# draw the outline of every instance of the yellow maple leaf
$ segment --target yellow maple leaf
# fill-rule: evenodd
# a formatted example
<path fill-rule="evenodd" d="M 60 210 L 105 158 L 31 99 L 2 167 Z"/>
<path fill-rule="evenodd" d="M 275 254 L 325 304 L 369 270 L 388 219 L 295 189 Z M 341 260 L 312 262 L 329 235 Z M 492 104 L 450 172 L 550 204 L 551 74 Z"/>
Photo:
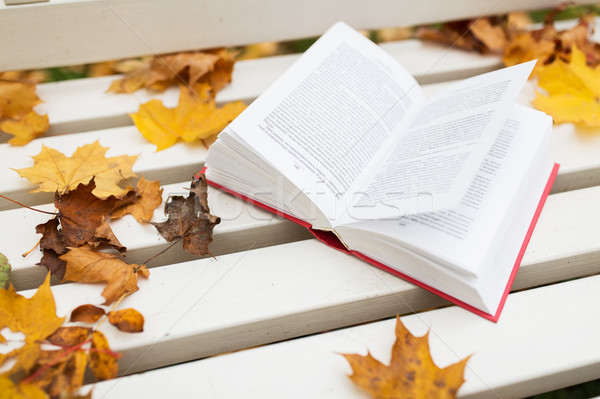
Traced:
<path fill-rule="evenodd" d="M 36 386 L 31 384 L 21 384 L 17 385 L 6 375 L 0 375 L 0 398 L 21 399 L 48 399 L 49 397 L 43 390 Z"/>
<path fill-rule="evenodd" d="M 16 170 L 20 176 L 27 178 L 31 183 L 39 185 L 33 192 L 58 192 L 62 194 L 76 188 L 80 183 L 87 184 L 95 177 L 95 187 L 93 194 L 100 198 L 106 198 L 113 194 L 118 197 L 127 193 L 128 189 L 123 188 L 118 184 L 125 179 L 137 176 L 132 170 L 132 166 L 138 156 L 124 155 L 106 158 L 105 154 L 108 148 L 101 146 L 98 141 L 78 148 L 71 158 L 54 149 L 44 146 L 39 154 L 33 157 L 35 166 Z"/>
<path fill-rule="evenodd" d="M 20 119 L 8 119 L 0 121 L 0 130 L 15 136 L 9 140 L 9 143 L 13 145 L 25 145 L 35 138 L 39 137 L 49 129 L 49 123 L 47 115 L 40 115 L 31 110 L 30 112 Z"/>
<path fill-rule="evenodd" d="M 130 214 L 135 217 L 138 222 L 143 223 L 148 223 L 152 218 L 154 211 L 162 202 L 162 194 L 163 190 L 160 186 L 160 181 L 149 181 L 142 177 L 137 184 L 136 192 L 140 197 L 134 202 L 118 208 L 111 212 L 110 217 L 112 219 L 116 219 L 128 214 Z"/>
<path fill-rule="evenodd" d="M 586 63 L 586 56 L 574 44 L 569 62 L 558 59 L 548 65 L 538 66 L 537 74 L 539 87 L 545 90 L 548 95 L 538 92 L 532 104 L 538 109 L 551 115 L 556 123 L 563 123 L 570 122 L 590 126 L 600 126 L 600 67 L 591 68 Z"/>
<path fill-rule="evenodd" d="M 53 296 L 50 287 L 50 274 L 48 274 L 43 284 L 39 287 L 37 292 L 30 298 L 26 298 L 16 293 L 12 286 L 5 290 L 0 288 L 0 331 L 7 326 L 12 332 L 20 332 L 26 335 L 24 339 L 26 343 L 31 343 L 45 339 L 47 337 L 60 327 L 65 319 L 56 315 L 56 308 Z M 0 334 L 0 342 L 6 340 Z"/>
<path fill-rule="evenodd" d="M 211 86 L 205 83 L 201 83 L 191 88 L 181 86 L 179 101 L 175 108 L 166 108 L 160 100 L 153 100 L 141 105 L 139 111 L 130 115 L 139 130 L 144 137 L 157 146 L 157 152 L 172 146 L 179 139 L 189 142 L 206 139 L 220 132 L 247 107 L 242 101 L 231 102 L 218 109 L 211 97 Z"/>
<path fill-rule="evenodd" d="M 354 354 L 347 354 L 343 355 L 351 365 L 353 373 L 349 377 L 354 383 L 368 392 L 374 399 L 424 398 L 455 398 L 458 390 L 464 382 L 464 370 L 469 357 L 442 369 L 436 366 L 430 355 L 428 340 L 429 333 L 421 337 L 415 337 L 409 332 L 398 317 L 395 332 L 396 339 L 392 349 L 391 363 L 388 367 L 377 360 L 369 353 L 365 356 Z"/>

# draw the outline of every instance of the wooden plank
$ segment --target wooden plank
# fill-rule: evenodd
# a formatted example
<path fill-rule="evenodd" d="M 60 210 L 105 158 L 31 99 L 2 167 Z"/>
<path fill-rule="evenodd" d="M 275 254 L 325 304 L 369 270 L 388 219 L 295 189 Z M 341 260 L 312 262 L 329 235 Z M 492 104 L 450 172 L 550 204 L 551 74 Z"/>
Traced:
<path fill-rule="evenodd" d="M 241 200 L 218 190 L 209 188 L 209 203 L 212 213 L 221 217 L 222 222 L 214 228 L 214 240 L 210 247 L 211 253 L 215 256 L 310 238 L 313 236 L 304 228 L 256 207 L 249 206 Z M 41 236 L 35 233 L 35 226 L 49 220 L 50 216 L 23 208 L 0 212 L 0 225 L 12 227 L 0 229 L 0 242 L 10 242 L 14 244 L 3 247 L 2 251 L 10 260 L 12 268 L 10 281 L 17 290 L 29 289 L 38 286 L 43 280 L 47 272 L 47 268 L 36 265 L 41 259 L 41 251 L 35 250 L 25 257 L 21 255 L 35 245 Z M 138 223 L 132 216 L 126 216 L 120 219 L 110 222 L 111 227 L 121 243 L 127 247 L 126 257 L 129 263 L 143 263 L 150 267 L 187 261 L 199 258 L 184 251 L 181 244 L 176 245 L 160 256 L 146 264 L 146 260 L 168 248 L 171 244 L 165 241 L 151 225 Z M 178 195 L 187 196 L 189 192 L 183 188 L 190 186 L 188 181 L 164 186 L 163 197 L 163 205 L 169 196 Z M 155 212 L 152 221 L 157 222 L 166 220 L 162 204 Z M 48 204 L 36 208 L 49 212 L 55 212 L 55 206 Z"/>
<path fill-rule="evenodd" d="M 518 10 L 551 7 L 561 4 L 561 0 L 537 0 L 525 2 L 517 0 L 454 1 L 436 0 L 425 2 L 378 0 L 368 8 L 376 8 L 378 12 L 369 12 L 362 0 L 337 0 L 324 3 L 318 0 L 297 1 L 293 0 L 265 0 L 258 5 L 252 2 L 236 0 L 217 1 L 201 0 L 174 0 L 167 2 L 155 0 L 53 0 L 47 3 L 7 7 L 0 4 L 0 37 L 9 39 L 0 41 L 0 54 L 11 54 L 0 59 L 0 71 L 77 64 L 157 53 L 164 53 L 192 49 L 239 45 L 276 40 L 280 41 L 320 35 L 335 22 L 342 20 L 359 29 L 368 29 L 397 26 L 406 26 L 475 17 Z M 590 1 L 579 0 L 574 3 L 590 3 Z"/>
<path fill-rule="evenodd" d="M 466 382 L 459 391 L 460 398 L 511 398 L 524 397 L 597 378 L 600 372 L 600 350 L 596 344 L 599 326 L 596 314 L 600 296 L 600 275 L 512 294 L 497 325 L 453 307 L 407 316 L 401 319 L 413 334 L 421 336 L 429 329 L 431 350 L 434 361 L 442 368 L 472 354 L 465 373 Z M 93 395 L 123 397 L 134 395 L 183 396 L 190 391 L 211 398 L 247 397 L 252 398 L 337 398 L 366 397 L 346 376 L 352 371 L 340 353 L 370 353 L 385 363 L 389 363 L 395 319 L 383 321 L 225 355 L 95 384 Z"/>
<path fill-rule="evenodd" d="M 124 300 L 122 307 L 135 307 L 146 316 L 146 331 L 135 336 L 119 334 L 110 326 L 101 327 L 117 350 L 122 351 L 121 373 L 131 373 L 253 346 L 421 310 L 448 303 L 440 298 L 363 262 L 311 239 L 188 262 L 153 268 L 149 280 L 139 281 L 140 291 Z M 600 213 L 592 211 L 600 199 L 600 187 L 552 195 L 542 213 L 513 288 L 520 289 L 600 272 L 600 242 L 598 229 Z M 60 314 L 66 314 L 82 303 L 100 304 L 102 285 L 66 284 L 53 287 Z M 456 309 L 457 321 L 467 317 L 467 310 Z M 255 239 L 246 238 L 247 247 L 254 245 Z M 474 315 L 484 324 L 489 322 Z"/>

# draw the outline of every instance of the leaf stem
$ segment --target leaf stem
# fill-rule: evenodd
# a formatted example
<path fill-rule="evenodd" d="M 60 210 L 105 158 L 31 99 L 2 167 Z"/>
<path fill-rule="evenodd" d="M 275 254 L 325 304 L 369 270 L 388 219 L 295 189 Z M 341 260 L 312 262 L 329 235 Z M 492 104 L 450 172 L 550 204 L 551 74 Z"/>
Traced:
<path fill-rule="evenodd" d="M 0 198 L 2 198 L 9 201 L 14 203 L 22 207 L 35 211 L 42 213 L 51 215 L 56 216 L 56 213 L 52 212 L 49 212 L 30 207 L 17 201 L 5 196 L 1 194 L 0 193 Z"/>

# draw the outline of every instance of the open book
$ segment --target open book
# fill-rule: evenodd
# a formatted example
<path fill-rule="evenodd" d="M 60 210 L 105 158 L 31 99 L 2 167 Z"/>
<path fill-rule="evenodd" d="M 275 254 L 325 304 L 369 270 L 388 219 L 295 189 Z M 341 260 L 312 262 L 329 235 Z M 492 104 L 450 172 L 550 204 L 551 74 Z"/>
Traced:
<path fill-rule="evenodd" d="M 531 62 L 474 77 L 451 85 L 427 100 L 415 79 L 383 50 L 341 21 L 328 30 L 310 49 L 218 136 L 208 152 L 206 174 L 208 182 L 309 228 L 317 238 L 417 284 L 493 321 L 497 320 L 542 207 L 559 167 L 549 159 L 549 140 L 553 122 L 549 116 L 514 103 L 535 62 Z"/>

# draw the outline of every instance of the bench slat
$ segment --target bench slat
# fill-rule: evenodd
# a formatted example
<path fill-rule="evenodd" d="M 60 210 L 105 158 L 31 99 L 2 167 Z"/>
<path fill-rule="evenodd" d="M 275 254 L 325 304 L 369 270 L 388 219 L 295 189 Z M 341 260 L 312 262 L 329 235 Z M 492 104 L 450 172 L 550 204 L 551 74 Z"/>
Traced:
<path fill-rule="evenodd" d="M 0 54 L 11 54 L 0 59 L 0 71 L 77 64 L 157 53 L 165 53 L 192 49 L 239 45 L 269 41 L 275 37 L 280 41 L 320 35 L 335 22 L 343 20 L 358 29 L 414 25 L 475 17 L 524 9 L 551 8 L 561 3 L 561 0 L 536 0 L 528 3 L 517 0 L 489 0 L 474 2 L 467 0 L 448 2 L 444 0 L 418 2 L 379 0 L 375 6 L 378 12 L 368 12 L 363 0 L 335 0 L 324 4 L 318 0 L 297 1 L 293 0 L 270 0 L 261 2 L 260 6 L 248 1 L 173 0 L 169 2 L 155 0 L 52 0 L 46 3 L 17 6 L 6 6 L 0 3 L 0 37 L 11 39 L 0 41 Z M 591 3 L 579 0 L 574 3 Z"/>
<path fill-rule="evenodd" d="M 465 373 L 466 382 L 457 395 L 463 398 L 511 398 L 524 397 L 597 378 L 600 367 L 600 350 L 595 344 L 600 326 L 595 316 L 600 298 L 600 275 L 511 294 L 499 322 L 494 324 L 456 307 L 452 307 L 401 317 L 413 334 L 421 336 L 429 329 L 432 355 L 438 366 L 443 367 L 472 354 Z M 367 349 L 385 364 L 389 362 L 395 319 L 383 321 L 225 355 L 95 384 L 93 394 L 101 397 L 106 394 L 116 397 L 150 394 L 155 397 L 182 396 L 190 392 L 213 398 L 245 397 L 276 398 L 294 398 L 321 397 L 334 398 L 367 397 L 345 376 L 351 373 L 349 365 L 339 353 L 366 353 Z"/>
<path fill-rule="evenodd" d="M 135 372 L 299 336 L 379 319 L 397 314 L 404 314 L 446 304 L 441 298 L 343 253 L 333 250 L 316 240 L 311 239 L 210 258 L 153 268 L 149 279 L 139 281 L 140 291 L 125 299 L 121 306 L 137 308 L 146 318 L 145 332 L 129 336 L 117 332 L 110 326 L 102 326 L 115 349 L 124 352 L 120 361 L 122 373 Z M 600 243 L 597 227 L 600 222 L 600 212 L 589 212 L 600 201 L 600 186 L 550 196 L 516 279 L 515 288 L 520 289 L 600 272 Z M 66 314 L 82 303 L 102 304 L 101 285 L 65 284 L 53 287 L 60 314 Z M 247 239 L 248 248 L 252 248 L 253 240 Z M 459 308 L 456 313 L 470 313 Z M 569 229 L 563 229 L 570 222 Z"/>

